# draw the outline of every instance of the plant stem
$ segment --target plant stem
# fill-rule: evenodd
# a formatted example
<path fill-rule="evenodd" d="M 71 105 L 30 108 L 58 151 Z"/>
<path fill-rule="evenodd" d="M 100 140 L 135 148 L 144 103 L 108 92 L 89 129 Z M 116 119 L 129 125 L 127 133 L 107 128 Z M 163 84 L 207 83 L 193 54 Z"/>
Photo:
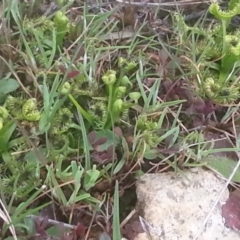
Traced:
<path fill-rule="evenodd" d="M 83 109 L 78 103 L 73 96 L 69 93 L 68 96 L 72 102 L 75 106 L 80 112 L 89 123 L 92 124 L 93 120 L 92 116 Z"/>

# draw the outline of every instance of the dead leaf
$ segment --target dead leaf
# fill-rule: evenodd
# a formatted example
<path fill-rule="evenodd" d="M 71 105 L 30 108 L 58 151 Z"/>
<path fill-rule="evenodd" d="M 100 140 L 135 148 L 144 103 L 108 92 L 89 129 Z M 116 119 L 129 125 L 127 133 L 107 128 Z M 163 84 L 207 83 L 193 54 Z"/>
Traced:
<path fill-rule="evenodd" d="M 228 199 L 224 205 L 222 207 L 222 216 L 225 220 L 225 226 L 232 229 L 236 230 L 240 230 L 240 194 L 239 190 L 235 190 L 235 191 L 231 193 Z"/>

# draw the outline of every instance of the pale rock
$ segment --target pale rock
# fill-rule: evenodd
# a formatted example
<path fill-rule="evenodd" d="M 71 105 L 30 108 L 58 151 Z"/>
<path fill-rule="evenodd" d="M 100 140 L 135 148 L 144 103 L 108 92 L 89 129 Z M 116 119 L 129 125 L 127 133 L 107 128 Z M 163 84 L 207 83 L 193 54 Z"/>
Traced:
<path fill-rule="evenodd" d="M 147 223 L 151 236 L 153 240 L 192 240 L 199 236 L 197 240 L 240 240 L 240 235 L 236 232 L 225 227 L 223 219 L 221 215 L 221 208 L 227 199 L 229 195 L 228 189 L 225 190 L 221 198 L 204 228 L 201 227 L 213 205 L 224 187 L 225 182 L 210 171 L 199 168 L 195 168 L 184 172 L 184 176 L 173 172 L 153 174 L 145 174 L 138 180 L 137 185 L 138 206 L 141 215 Z M 149 240 L 146 234 L 141 234 L 134 240 Z"/>
<path fill-rule="evenodd" d="M 140 233 L 133 239 L 136 240 L 149 240 L 147 234 L 145 233 Z"/>

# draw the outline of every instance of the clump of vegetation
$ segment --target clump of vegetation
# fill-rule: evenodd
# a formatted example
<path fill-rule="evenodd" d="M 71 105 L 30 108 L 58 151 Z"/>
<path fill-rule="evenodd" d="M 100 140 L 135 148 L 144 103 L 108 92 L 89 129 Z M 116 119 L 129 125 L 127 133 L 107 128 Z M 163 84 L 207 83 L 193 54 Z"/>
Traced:
<path fill-rule="evenodd" d="M 189 27 L 184 21 L 183 16 L 175 16 L 182 24 L 185 33 L 189 32 L 198 38 L 201 37 L 201 39 L 195 43 L 195 50 L 194 54 L 196 54 L 198 58 L 197 65 L 200 71 L 204 71 L 200 75 L 201 80 L 198 82 L 201 93 L 216 103 L 225 104 L 234 103 L 238 98 L 239 93 L 238 74 L 239 69 L 238 65 L 240 53 L 239 37 L 239 30 L 235 29 L 230 26 L 231 20 L 240 13 L 239 1 L 229 1 L 227 10 L 222 11 L 218 3 L 212 3 L 209 8 L 209 12 L 218 20 L 208 26 L 204 26 L 203 28 L 197 26 Z"/>
<path fill-rule="evenodd" d="M 156 26 L 160 19 L 158 14 L 139 15 L 138 22 L 134 16 L 140 14 L 133 6 L 127 5 L 119 12 L 107 5 L 100 5 L 96 8 L 73 1 L 60 1 L 50 9 L 53 5 L 42 5 L 37 1 L 28 4 L 21 1 L 3 1 L 3 17 L 6 21 L 0 40 L 0 53 L 2 66 L 0 88 L 0 187 L 3 198 L 1 204 L 8 210 L 10 219 L 1 224 L 1 239 L 9 239 L 10 232 L 14 239 L 32 236 L 36 239 L 51 237 L 58 239 L 88 239 L 96 232 L 100 233 L 99 239 L 121 239 L 124 226 L 120 230 L 120 222 L 129 212 L 120 215 L 119 208 L 127 210 L 130 204 L 133 209 L 136 200 L 132 190 L 136 180 L 146 172 L 156 172 L 163 169 L 179 171 L 183 168 L 206 165 L 201 159 L 219 151 L 214 148 L 214 141 L 207 138 L 209 132 L 218 132 L 229 131 L 229 124 L 239 118 L 239 109 L 231 109 L 231 104 L 238 104 L 239 86 L 239 65 L 240 47 L 238 39 L 239 31 L 231 26 L 231 20 L 240 13 L 240 1 L 230 0 L 226 11 L 222 11 L 217 3 L 212 3 L 208 10 L 215 19 L 212 25 L 198 22 L 193 27 L 187 24 L 182 14 L 176 13 L 172 16 L 173 22 L 163 38 L 163 29 Z M 124 23 L 134 28 L 125 37 Z M 44 7 L 44 11 L 38 14 L 36 10 Z M 40 217 L 45 212 L 46 220 Z M 216 139 L 220 138 L 220 134 L 216 134 Z M 207 127 L 210 120 L 211 127 Z"/>

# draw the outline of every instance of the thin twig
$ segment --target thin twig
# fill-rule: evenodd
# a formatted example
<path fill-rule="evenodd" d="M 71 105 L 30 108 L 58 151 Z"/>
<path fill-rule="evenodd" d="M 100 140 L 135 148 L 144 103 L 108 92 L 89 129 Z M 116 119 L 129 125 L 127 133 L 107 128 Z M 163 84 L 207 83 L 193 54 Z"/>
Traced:
<path fill-rule="evenodd" d="M 115 0 L 119 3 L 125 4 L 129 4 L 129 1 L 131 5 L 142 6 L 155 7 L 164 6 L 168 7 L 181 6 L 189 6 L 201 4 L 206 3 L 210 3 L 211 1 L 212 0 L 202 1 L 180 1 L 178 2 L 176 1 L 160 3 L 153 3 L 145 2 L 147 3 L 139 2 L 135 2 L 124 0 Z M 220 2 L 222 2 L 221 0 Z"/>
<path fill-rule="evenodd" d="M 48 223 L 55 226 L 60 224 L 64 224 L 63 225 L 65 228 L 74 229 L 76 228 L 76 226 L 69 224 L 65 224 L 67 223 L 60 222 L 56 220 L 50 219 L 48 217 Z M 26 217 L 31 218 L 35 220 L 43 221 L 44 219 L 44 217 L 32 215 L 29 215 Z"/>

